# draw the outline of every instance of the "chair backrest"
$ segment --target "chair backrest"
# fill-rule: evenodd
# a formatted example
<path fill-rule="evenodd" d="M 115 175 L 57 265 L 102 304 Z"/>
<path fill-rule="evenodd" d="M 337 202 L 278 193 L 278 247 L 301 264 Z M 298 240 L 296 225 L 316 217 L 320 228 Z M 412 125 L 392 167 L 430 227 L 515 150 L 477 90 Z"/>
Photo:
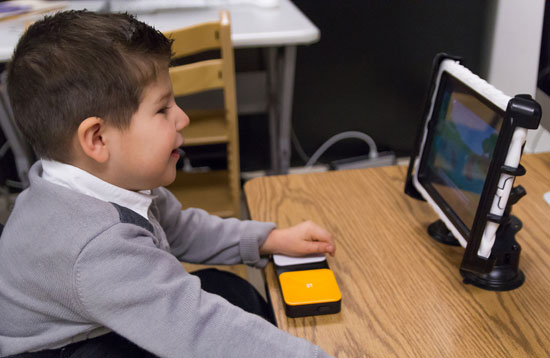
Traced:
<path fill-rule="evenodd" d="M 220 139 L 215 138 L 216 129 L 214 125 L 208 128 L 209 133 L 201 132 L 202 138 L 211 138 L 209 144 L 217 142 L 226 142 L 228 154 L 227 159 L 230 186 L 234 204 L 234 211 L 238 216 L 240 209 L 240 173 L 237 112 L 233 48 L 231 38 L 230 16 L 228 11 L 222 9 L 219 21 L 204 23 L 189 27 L 164 33 L 168 37 L 174 40 L 173 46 L 174 60 L 194 55 L 211 50 L 219 50 L 220 58 L 204 60 L 200 60 L 196 62 L 173 66 L 169 69 L 175 97 L 185 96 L 216 89 L 222 90 L 224 101 L 223 115 L 225 119 L 225 128 Z M 186 141 L 189 145 L 202 143 L 194 138 L 188 138 L 187 133 L 192 133 L 194 117 L 190 114 L 191 123 L 189 132 L 183 131 Z M 200 115 L 195 120 L 200 121 Z"/>

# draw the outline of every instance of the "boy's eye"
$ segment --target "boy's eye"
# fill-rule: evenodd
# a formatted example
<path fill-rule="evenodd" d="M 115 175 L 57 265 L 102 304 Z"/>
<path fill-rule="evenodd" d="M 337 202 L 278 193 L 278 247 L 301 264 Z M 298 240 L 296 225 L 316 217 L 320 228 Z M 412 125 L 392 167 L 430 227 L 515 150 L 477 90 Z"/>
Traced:
<path fill-rule="evenodd" d="M 164 107 L 160 109 L 159 109 L 157 113 L 165 114 L 170 107 L 166 106 L 168 107 Z"/>

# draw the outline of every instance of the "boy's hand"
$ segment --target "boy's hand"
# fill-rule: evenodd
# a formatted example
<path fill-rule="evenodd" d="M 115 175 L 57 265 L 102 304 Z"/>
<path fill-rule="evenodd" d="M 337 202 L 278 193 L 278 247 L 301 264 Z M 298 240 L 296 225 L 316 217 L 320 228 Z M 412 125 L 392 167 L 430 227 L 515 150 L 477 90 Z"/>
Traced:
<path fill-rule="evenodd" d="M 335 250 L 333 239 L 330 233 L 324 229 L 310 221 L 306 221 L 286 229 L 276 229 L 271 232 L 264 243 L 260 248 L 260 254 L 281 254 L 289 256 L 304 256 L 312 254 L 317 254 L 328 253 L 333 257 Z"/>

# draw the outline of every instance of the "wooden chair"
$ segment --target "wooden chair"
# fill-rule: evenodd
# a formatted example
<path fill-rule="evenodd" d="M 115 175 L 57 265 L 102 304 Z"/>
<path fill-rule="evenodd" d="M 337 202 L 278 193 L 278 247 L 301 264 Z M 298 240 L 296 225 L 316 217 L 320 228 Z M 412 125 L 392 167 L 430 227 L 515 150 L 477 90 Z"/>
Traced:
<path fill-rule="evenodd" d="M 219 50 L 221 58 L 198 61 L 171 67 L 170 72 L 175 97 L 186 96 L 212 90 L 223 90 L 224 108 L 213 110 L 186 111 L 190 118 L 190 125 L 183 130 L 185 141 L 184 147 L 199 145 L 224 144 L 227 146 L 227 170 L 201 173 L 190 173 L 179 171 L 174 183 L 168 187 L 180 201 L 183 207 L 200 207 L 213 214 L 224 217 L 240 217 L 240 177 L 238 129 L 233 51 L 230 33 L 230 17 L 228 11 L 220 11 L 220 21 L 205 23 L 165 33 L 167 37 L 174 39 L 173 48 L 174 60 L 188 57 L 212 50 Z M 245 265 L 218 266 L 181 263 L 189 272 L 211 267 L 231 272 L 245 279 L 256 283 L 257 289 L 262 277 L 258 270 L 249 268 Z"/>
<path fill-rule="evenodd" d="M 220 58 L 199 61 L 171 67 L 170 74 L 176 98 L 218 89 L 223 91 L 224 107 L 216 110 L 189 111 L 190 125 L 183 130 L 185 141 L 184 147 L 200 145 L 227 144 L 227 170 L 220 171 L 216 170 L 203 173 L 188 173 L 179 171 L 175 181 L 168 189 L 179 199 L 184 207 L 198 207 L 204 209 L 212 214 L 224 217 L 240 217 L 240 175 L 238 129 L 233 51 L 230 33 L 230 17 L 228 11 L 220 11 L 220 21 L 205 23 L 164 33 L 167 37 L 173 39 L 174 60 L 183 58 L 212 50 L 220 50 Z"/>

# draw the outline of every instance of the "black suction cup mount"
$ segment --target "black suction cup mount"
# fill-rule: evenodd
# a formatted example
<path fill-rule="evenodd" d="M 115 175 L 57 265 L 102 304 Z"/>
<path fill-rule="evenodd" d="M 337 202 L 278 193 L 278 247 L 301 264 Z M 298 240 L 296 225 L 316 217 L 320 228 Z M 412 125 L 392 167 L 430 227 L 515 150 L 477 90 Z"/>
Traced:
<path fill-rule="evenodd" d="M 512 205 L 521 199 L 526 193 L 523 187 L 519 186 L 512 189 L 505 212 L 500 220 L 500 225 L 496 235 L 495 243 L 492 250 L 491 255 L 488 260 L 494 262 L 491 270 L 486 273 L 482 273 L 475 271 L 467 270 L 461 267 L 460 272 L 463 278 L 464 283 L 471 284 L 482 289 L 496 291 L 503 291 L 512 290 L 521 286 L 525 280 L 525 276 L 519 268 L 519 262 L 521 250 L 521 246 L 516 242 L 515 237 L 516 233 L 521 230 L 522 226 L 521 221 L 517 217 L 510 215 Z M 428 226 L 428 232 L 432 238 L 441 243 L 454 246 L 460 246 L 458 241 L 446 227 L 440 219 Z"/>
<path fill-rule="evenodd" d="M 495 243 L 491 255 L 495 260 L 493 268 L 489 273 L 480 273 L 468 271 L 461 269 L 460 272 L 463 278 L 464 283 L 470 284 L 483 289 L 495 291 L 503 291 L 512 290 L 521 286 L 525 280 L 525 276 L 519 268 L 519 262 L 521 250 L 521 246 L 515 241 L 515 234 L 521 229 L 522 225 L 521 221 L 514 216 L 509 216 L 507 223 L 501 225 L 497 231 Z"/>

